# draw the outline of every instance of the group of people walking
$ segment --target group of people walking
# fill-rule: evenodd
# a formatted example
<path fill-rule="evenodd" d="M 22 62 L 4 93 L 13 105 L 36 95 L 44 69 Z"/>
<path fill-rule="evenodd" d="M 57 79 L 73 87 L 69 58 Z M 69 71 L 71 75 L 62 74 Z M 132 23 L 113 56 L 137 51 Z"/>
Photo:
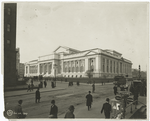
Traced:
<path fill-rule="evenodd" d="M 103 104 L 101 111 L 102 114 L 103 112 L 104 111 L 105 118 L 110 118 L 111 109 L 111 105 L 109 103 L 109 98 L 107 98 L 106 101 L 107 102 Z M 88 108 L 88 112 L 90 110 L 92 106 L 91 107 L 93 100 L 93 96 L 91 95 L 91 91 L 88 92 L 90 93 L 86 95 L 86 105 Z"/>

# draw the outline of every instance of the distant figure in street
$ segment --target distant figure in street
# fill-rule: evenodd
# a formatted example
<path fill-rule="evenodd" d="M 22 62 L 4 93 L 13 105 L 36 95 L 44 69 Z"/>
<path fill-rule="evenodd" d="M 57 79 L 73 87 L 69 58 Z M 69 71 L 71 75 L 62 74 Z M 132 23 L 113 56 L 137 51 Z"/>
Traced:
<path fill-rule="evenodd" d="M 31 89 L 33 92 L 34 85 L 35 84 L 31 83 Z"/>
<path fill-rule="evenodd" d="M 107 98 L 106 101 L 106 103 L 104 103 L 102 108 L 101 112 L 102 114 L 104 109 L 105 118 L 110 118 L 111 106 L 109 103 L 109 98 Z"/>
<path fill-rule="evenodd" d="M 31 93 L 31 85 L 29 83 L 28 86 L 27 92 L 30 90 Z"/>
<path fill-rule="evenodd" d="M 52 100 L 51 103 L 50 113 L 49 118 L 57 118 L 58 110 L 58 108 L 55 104 L 55 100 Z"/>
<path fill-rule="evenodd" d="M 123 91 L 124 91 L 124 86 L 122 85 L 120 85 L 120 90 Z"/>
<path fill-rule="evenodd" d="M 51 84 L 52 88 L 56 87 L 54 86 L 54 82 L 52 80 Z"/>
<path fill-rule="evenodd" d="M 92 91 L 94 94 L 95 90 L 95 83 L 93 83 L 92 87 Z"/>
<path fill-rule="evenodd" d="M 43 88 L 43 82 L 41 80 L 40 85 L 41 83 L 41 88 Z"/>
<path fill-rule="evenodd" d="M 44 85 L 46 89 L 47 84 L 46 80 L 44 80 Z"/>
<path fill-rule="evenodd" d="M 35 102 L 38 103 L 36 102 L 40 103 L 40 97 L 41 99 L 40 94 L 39 88 L 38 88 L 35 94 Z"/>
<path fill-rule="evenodd" d="M 80 85 L 78 80 L 77 82 L 77 86 L 79 86 Z"/>
<path fill-rule="evenodd" d="M 21 106 L 23 101 L 21 99 L 20 101 L 19 99 L 18 104 L 15 108 L 15 112 L 14 112 L 16 115 L 15 114 L 16 118 L 25 118 L 27 116 L 25 115 L 24 115 L 22 110 L 22 106 Z"/>
<path fill-rule="evenodd" d="M 72 104 L 69 108 L 69 111 L 66 113 L 64 118 L 75 118 L 75 115 L 73 114 L 74 110 L 75 109 L 73 105 Z"/>
<path fill-rule="evenodd" d="M 117 92 L 117 86 L 116 84 L 113 88 L 114 89 L 114 93 L 116 96 Z"/>
<path fill-rule="evenodd" d="M 93 101 L 93 98 L 91 94 L 90 95 L 91 91 L 90 90 L 88 95 L 86 95 L 87 102 L 86 100 L 86 106 L 88 106 L 88 111 L 91 107 L 91 105 Z"/>

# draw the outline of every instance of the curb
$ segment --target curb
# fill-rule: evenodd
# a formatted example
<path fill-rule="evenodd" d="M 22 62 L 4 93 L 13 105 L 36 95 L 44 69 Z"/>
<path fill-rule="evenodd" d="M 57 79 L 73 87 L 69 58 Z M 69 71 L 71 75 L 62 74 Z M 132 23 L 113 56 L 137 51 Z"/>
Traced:
<path fill-rule="evenodd" d="M 4 96 L 4 98 L 11 97 L 19 96 L 26 95 L 35 94 L 35 92 L 33 93 L 21 94 L 8 96 Z M 62 89 L 53 90 L 45 91 L 40 92 L 40 93 L 47 92 L 60 90 L 64 90 L 66 88 L 62 88 Z"/>

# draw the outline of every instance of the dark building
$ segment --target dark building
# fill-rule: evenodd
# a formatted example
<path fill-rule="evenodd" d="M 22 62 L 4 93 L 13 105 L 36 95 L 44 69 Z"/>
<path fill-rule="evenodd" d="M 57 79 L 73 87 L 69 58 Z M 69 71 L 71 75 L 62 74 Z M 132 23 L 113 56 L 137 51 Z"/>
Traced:
<path fill-rule="evenodd" d="M 16 85 L 17 80 L 16 79 L 16 27 L 17 7 L 17 3 L 4 3 L 4 84 L 5 88 L 7 86 L 11 86 Z"/>

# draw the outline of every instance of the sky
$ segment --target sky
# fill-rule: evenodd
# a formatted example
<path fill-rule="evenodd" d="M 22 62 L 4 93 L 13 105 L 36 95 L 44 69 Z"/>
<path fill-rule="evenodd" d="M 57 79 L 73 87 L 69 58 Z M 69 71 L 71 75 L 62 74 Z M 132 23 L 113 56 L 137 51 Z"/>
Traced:
<path fill-rule="evenodd" d="M 136 2 L 128 2 L 124 3 L 118 2 L 23 2 L 19 2 L 17 5 L 17 30 L 16 47 L 20 47 L 20 61 L 24 63 L 33 60 L 38 59 L 39 56 L 50 54 L 59 46 L 65 46 L 73 48 L 79 50 L 84 50 L 96 48 L 105 49 L 111 49 L 119 52 L 125 58 L 133 62 L 132 68 L 138 68 L 139 65 L 141 65 L 141 70 L 145 71 L 148 66 L 148 49 L 149 41 L 148 34 L 149 36 L 148 27 L 148 3 Z"/>

